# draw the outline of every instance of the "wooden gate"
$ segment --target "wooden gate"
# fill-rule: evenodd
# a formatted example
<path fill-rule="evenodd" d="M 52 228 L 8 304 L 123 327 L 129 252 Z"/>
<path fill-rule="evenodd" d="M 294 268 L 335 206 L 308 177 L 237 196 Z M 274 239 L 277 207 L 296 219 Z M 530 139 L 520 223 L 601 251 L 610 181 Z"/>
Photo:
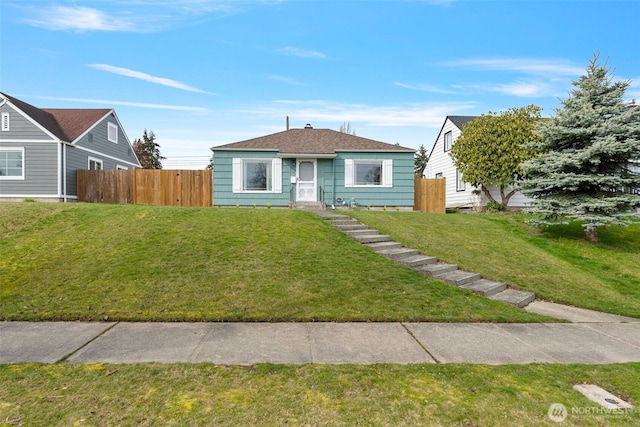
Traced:
<path fill-rule="evenodd" d="M 446 178 L 429 179 L 421 178 L 415 178 L 414 185 L 414 210 L 429 213 L 446 213 Z"/>
<path fill-rule="evenodd" d="M 212 206 L 213 200 L 213 176 L 211 170 L 167 170 L 133 169 L 132 170 L 108 171 L 77 170 L 77 179 L 78 201 L 82 202 L 155 205 L 170 206 Z"/>

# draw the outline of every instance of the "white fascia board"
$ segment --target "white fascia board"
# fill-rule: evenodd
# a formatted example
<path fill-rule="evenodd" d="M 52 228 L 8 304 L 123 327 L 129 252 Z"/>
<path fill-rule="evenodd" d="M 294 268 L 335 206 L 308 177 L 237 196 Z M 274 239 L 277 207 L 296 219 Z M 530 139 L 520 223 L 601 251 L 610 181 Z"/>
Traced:
<path fill-rule="evenodd" d="M 211 147 L 210 150 L 215 152 L 216 151 L 228 151 L 249 152 L 276 152 L 277 154 L 278 150 L 277 149 L 263 148 L 225 148 Z"/>
<path fill-rule="evenodd" d="M 61 142 L 61 140 L 47 129 L 41 125 L 30 116 L 24 112 L 12 103 L 7 99 L 6 98 L 6 103 L 9 105 L 17 112 L 29 121 L 46 134 L 50 136 L 52 140 L 52 142 Z"/>
<path fill-rule="evenodd" d="M 397 150 L 387 149 L 335 149 L 335 152 L 358 152 L 365 153 L 369 152 L 382 153 L 414 153 L 418 150 L 412 149 L 405 149 Z"/>
<path fill-rule="evenodd" d="M 299 154 L 293 153 L 284 153 L 277 156 L 284 159 L 292 158 L 301 159 L 332 159 L 336 157 L 336 154 L 320 154 L 306 153 L 302 154 L 298 153 Z"/>

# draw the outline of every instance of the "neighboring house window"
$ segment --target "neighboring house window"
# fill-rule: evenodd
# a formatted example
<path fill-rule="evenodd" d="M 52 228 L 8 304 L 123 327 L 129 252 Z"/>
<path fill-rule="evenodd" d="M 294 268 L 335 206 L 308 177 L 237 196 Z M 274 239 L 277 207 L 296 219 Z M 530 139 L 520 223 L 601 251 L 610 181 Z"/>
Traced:
<path fill-rule="evenodd" d="M 443 173 L 441 172 L 436 174 L 435 173 L 435 178 L 438 179 L 442 179 L 443 177 Z"/>
<path fill-rule="evenodd" d="M 463 174 L 458 170 L 456 170 L 456 190 L 459 191 L 465 191 L 465 183 L 463 179 Z"/>
<path fill-rule="evenodd" d="M 252 193 L 282 193 L 282 159 L 278 158 L 274 159 L 250 159 L 234 158 L 232 166 L 233 183 L 232 184 L 234 193 L 241 193 L 245 192 Z"/>
<path fill-rule="evenodd" d="M 24 148 L 2 148 L 0 151 L 0 180 L 24 180 Z"/>
<path fill-rule="evenodd" d="M 128 167 L 120 165 L 116 165 L 116 170 L 128 170 Z"/>
<path fill-rule="evenodd" d="M 10 113 L 2 113 L 1 121 L 2 119 L 1 130 L 4 131 L 10 131 Z"/>
<path fill-rule="evenodd" d="M 444 151 L 446 152 L 451 150 L 452 146 L 452 132 L 450 131 L 444 134 Z"/>
<path fill-rule="evenodd" d="M 345 187 L 362 187 L 371 186 L 392 187 L 393 179 L 393 164 L 392 160 L 363 160 L 345 159 Z"/>
<path fill-rule="evenodd" d="M 88 159 L 88 169 L 91 170 L 103 170 L 103 164 L 102 160 L 90 157 Z"/>
<path fill-rule="evenodd" d="M 108 141 L 115 143 L 118 143 L 118 126 L 113 123 L 109 122 L 108 123 Z"/>

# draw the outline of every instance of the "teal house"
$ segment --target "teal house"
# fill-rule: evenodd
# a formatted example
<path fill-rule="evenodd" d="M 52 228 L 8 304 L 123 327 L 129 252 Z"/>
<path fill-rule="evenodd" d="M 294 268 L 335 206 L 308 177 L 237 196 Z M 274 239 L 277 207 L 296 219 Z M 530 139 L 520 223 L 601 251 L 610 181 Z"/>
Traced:
<path fill-rule="evenodd" d="M 358 206 L 365 207 L 413 208 L 414 199 L 414 181 L 413 170 L 415 150 L 328 129 L 315 129 L 309 125 L 302 129 L 290 129 L 282 132 L 210 148 L 213 152 L 214 204 L 224 206 L 277 206 L 284 207 L 313 206 L 334 208 Z"/>

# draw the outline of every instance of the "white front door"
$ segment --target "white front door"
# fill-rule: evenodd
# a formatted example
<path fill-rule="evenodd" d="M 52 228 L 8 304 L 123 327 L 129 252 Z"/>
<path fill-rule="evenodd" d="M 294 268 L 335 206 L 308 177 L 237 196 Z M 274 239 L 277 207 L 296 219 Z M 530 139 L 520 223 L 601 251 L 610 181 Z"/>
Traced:
<path fill-rule="evenodd" d="M 313 159 L 297 160 L 297 194 L 296 201 L 317 201 L 316 179 L 317 177 L 317 167 L 316 160 Z"/>

